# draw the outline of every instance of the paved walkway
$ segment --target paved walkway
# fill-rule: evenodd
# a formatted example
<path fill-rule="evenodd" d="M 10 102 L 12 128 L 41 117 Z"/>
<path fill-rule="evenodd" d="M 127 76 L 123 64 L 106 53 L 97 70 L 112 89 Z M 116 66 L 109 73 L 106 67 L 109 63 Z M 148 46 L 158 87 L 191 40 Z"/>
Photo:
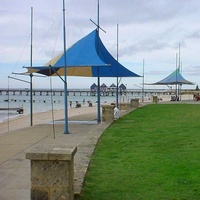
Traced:
<path fill-rule="evenodd" d="M 51 124 L 38 125 L 31 127 L 5 133 L 0 135 L 0 200 L 26 200 L 30 199 L 30 189 L 31 185 L 30 178 L 30 160 L 26 160 L 25 157 L 26 152 L 34 145 L 49 144 L 54 144 L 70 146 L 77 146 L 78 150 L 75 156 L 75 195 L 80 195 L 82 183 L 90 160 L 91 155 L 95 148 L 97 142 L 102 133 L 110 124 L 104 122 L 99 124 L 95 123 L 96 114 L 89 114 L 85 115 L 78 116 L 79 123 L 77 123 L 77 116 L 69 120 L 75 122 L 76 119 L 76 123 L 69 123 L 69 128 L 70 134 L 63 134 L 64 126 L 62 123 L 56 123 L 55 128 L 55 140 L 54 137 L 53 130 Z M 84 120 L 90 120 L 90 123 L 88 123 Z"/>

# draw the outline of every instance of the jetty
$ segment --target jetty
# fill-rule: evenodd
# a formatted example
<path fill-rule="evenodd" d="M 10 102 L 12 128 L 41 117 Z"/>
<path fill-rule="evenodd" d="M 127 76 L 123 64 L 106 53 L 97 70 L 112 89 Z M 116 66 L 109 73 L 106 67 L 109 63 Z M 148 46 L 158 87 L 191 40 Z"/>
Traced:
<path fill-rule="evenodd" d="M 141 96 L 143 92 L 144 96 L 161 95 L 168 95 L 172 92 L 171 91 L 163 89 L 146 89 L 143 91 L 140 89 L 128 89 L 124 90 L 119 90 L 119 95 L 124 96 Z M 48 89 L 33 89 L 32 93 L 34 97 L 35 96 L 46 96 L 50 95 L 57 96 L 63 96 L 64 94 L 64 90 L 62 89 L 52 89 L 54 90 Z M 23 88 L 19 89 L 13 88 L 7 89 L 9 88 L 0 88 L 0 95 L 13 95 L 11 96 L 18 95 L 28 96 L 30 95 L 30 91 L 29 88 Z M 85 89 L 68 89 L 67 94 L 69 96 L 97 96 L 97 90 Z M 103 96 L 116 96 L 116 90 L 111 89 L 107 89 L 105 90 L 100 90 L 100 95 Z"/>

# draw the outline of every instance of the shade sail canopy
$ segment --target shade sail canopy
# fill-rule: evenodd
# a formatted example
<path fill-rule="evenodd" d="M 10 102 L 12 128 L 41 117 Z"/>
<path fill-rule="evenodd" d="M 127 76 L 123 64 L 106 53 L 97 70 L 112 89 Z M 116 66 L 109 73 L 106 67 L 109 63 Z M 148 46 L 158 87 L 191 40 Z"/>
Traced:
<path fill-rule="evenodd" d="M 26 67 L 29 73 L 38 73 L 49 76 L 56 76 L 58 73 L 60 76 L 64 76 L 65 61 L 64 58 L 65 58 L 64 53 L 66 54 L 66 60 L 67 76 L 73 76 L 96 77 L 141 77 L 126 68 L 113 58 L 111 54 L 107 50 L 103 44 L 100 38 L 99 38 L 97 30 L 94 30 L 76 43 L 66 51 L 60 54 L 51 60 L 43 66 L 35 67 Z"/>
<path fill-rule="evenodd" d="M 187 84 L 191 85 L 195 84 L 191 82 L 183 78 L 184 77 L 180 74 L 180 70 L 178 69 L 175 70 L 175 71 L 170 74 L 170 75 L 158 82 L 151 84 L 152 85 L 170 85 L 183 84 Z"/>

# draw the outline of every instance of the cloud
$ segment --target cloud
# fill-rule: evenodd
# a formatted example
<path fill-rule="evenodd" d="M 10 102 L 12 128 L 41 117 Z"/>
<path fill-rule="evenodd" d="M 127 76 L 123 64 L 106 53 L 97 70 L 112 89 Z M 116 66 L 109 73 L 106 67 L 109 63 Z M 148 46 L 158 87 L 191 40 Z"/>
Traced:
<path fill-rule="evenodd" d="M 200 39 L 200 30 L 197 30 L 193 32 L 188 35 L 188 38 L 191 39 Z"/>
<path fill-rule="evenodd" d="M 188 76 L 195 76 L 199 77 L 200 75 L 200 65 L 196 66 L 189 66 L 185 68 L 184 69 L 183 73 Z"/>
<path fill-rule="evenodd" d="M 185 1 L 181 0 L 153 0 L 149 1 L 145 0 L 126 0 L 120 1 L 106 0 L 100 0 L 100 26 L 106 30 L 106 34 L 100 32 L 101 39 L 111 54 L 116 58 L 116 24 L 119 23 L 119 60 L 136 73 L 141 73 L 142 69 L 142 60 L 145 59 L 145 68 L 148 79 L 162 78 L 172 72 L 175 68 L 176 60 L 175 56 L 178 51 L 178 46 L 181 42 L 181 59 L 183 62 L 183 73 L 194 78 L 198 79 L 199 72 L 199 53 L 200 49 L 198 44 L 200 36 L 200 23 L 199 25 L 200 15 L 199 11 L 200 5 L 200 1 L 196 0 Z M 1 42 L 0 51 L 0 58 L 5 63 L 0 63 L 2 65 L 9 64 L 9 74 L 12 66 L 17 66 L 21 69 L 21 63 L 28 65 L 30 57 L 30 7 L 33 6 L 34 13 L 33 46 L 33 50 L 34 64 L 44 64 L 59 52 L 63 50 L 62 1 L 48 0 L 33 1 L 33 0 L 10 0 L 2 2 L 0 10 L 0 27 L 2 31 L 0 33 Z M 88 20 L 91 19 L 97 23 L 97 1 L 91 0 L 85 0 L 84 4 L 79 0 L 65 0 L 66 10 L 66 22 L 67 48 L 97 27 Z M 5 70 L 4 77 L 6 73 L 6 67 Z"/>

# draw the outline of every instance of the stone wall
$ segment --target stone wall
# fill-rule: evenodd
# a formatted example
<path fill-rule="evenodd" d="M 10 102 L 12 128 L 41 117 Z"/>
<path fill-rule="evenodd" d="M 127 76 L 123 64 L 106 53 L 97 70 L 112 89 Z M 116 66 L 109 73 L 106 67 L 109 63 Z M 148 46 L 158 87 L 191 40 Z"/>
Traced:
<path fill-rule="evenodd" d="M 130 109 L 130 103 L 126 102 L 128 103 L 123 102 L 125 103 L 119 103 L 118 108 L 119 106 L 119 110 L 126 110 Z"/>
<path fill-rule="evenodd" d="M 103 122 L 108 121 L 106 122 L 114 121 L 114 107 L 116 106 L 112 105 L 103 105 L 101 106 L 102 108 L 102 121 L 105 121 Z"/>
<path fill-rule="evenodd" d="M 154 96 L 152 97 L 153 99 L 153 103 L 156 103 L 157 105 L 158 101 L 158 96 Z"/>
<path fill-rule="evenodd" d="M 138 108 L 139 106 L 139 99 L 131 99 L 130 103 L 130 107 L 133 108 Z"/>
<path fill-rule="evenodd" d="M 26 158 L 31 160 L 31 200 L 43 199 L 44 200 L 74 200 L 74 156 L 77 150 L 77 147 L 68 147 L 61 145 L 62 146 L 47 145 L 44 145 L 35 147 L 26 153 Z"/>

